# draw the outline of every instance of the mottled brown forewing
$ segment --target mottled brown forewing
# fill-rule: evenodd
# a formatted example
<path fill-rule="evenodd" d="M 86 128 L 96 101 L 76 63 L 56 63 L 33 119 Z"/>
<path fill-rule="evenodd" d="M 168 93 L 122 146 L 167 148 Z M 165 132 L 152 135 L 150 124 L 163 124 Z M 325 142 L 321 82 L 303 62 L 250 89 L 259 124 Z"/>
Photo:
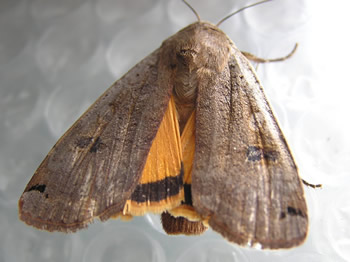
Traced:
<path fill-rule="evenodd" d="M 125 202 L 131 195 L 137 185 L 153 140 L 162 119 L 170 97 L 172 87 L 168 83 L 169 76 L 164 71 L 160 77 L 158 68 L 159 58 L 159 49 L 143 60 L 107 90 L 65 134 L 55 145 L 41 164 L 28 184 L 19 201 L 19 210 L 20 218 L 28 224 L 51 231 L 75 231 L 86 226 L 95 216 L 104 220 L 122 211 Z"/>
<path fill-rule="evenodd" d="M 222 70 L 212 77 L 201 79 L 198 89 L 196 112 L 196 148 L 192 174 L 192 192 L 193 204 L 197 212 L 204 217 L 209 217 L 209 225 L 232 242 L 251 246 L 255 245 L 271 249 L 292 247 L 302 243 L 306 237 L 308 228 L 308 215 L 301 181 L 294 161 L 285 139 L 278 125 L 252 66 L 227 37 L 212 41 L 221 41 L 222 48 L 216 51 L 226 53 L 228 60 L 225 64 L 221 64 Z"/>

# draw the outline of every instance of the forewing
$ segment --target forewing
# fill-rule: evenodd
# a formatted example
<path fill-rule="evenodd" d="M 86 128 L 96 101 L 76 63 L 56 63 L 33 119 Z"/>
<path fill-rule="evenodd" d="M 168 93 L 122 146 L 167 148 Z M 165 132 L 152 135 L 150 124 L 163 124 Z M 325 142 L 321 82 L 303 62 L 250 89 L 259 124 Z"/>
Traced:
<path fill-rule="evenodd" d="M 234 47 L 227 67 L 213 80 L 199 86 L 197 99 L 196 126 L 196 148 L 193 166 L 192 189 L 193 204 L 197 212 L 204 217 L 210 217 L 209 224 L 213 229 L 235 243 L 246 245 L 259 245 L 263 248 L 286 248 L 300 244 L 305 238 L 307 233 L 308 219 L 307 210 L 301 182 L 291 153 L 266 99 L 261 86 L 248 60 Z"/>
<path fill-rule="evenodd" d="M 74 231 L 87 225 L 95 217 L 99 217 L 104 220 L 119 212 L 123 209 L 126 200 L 130 197 L 136 186 L 141 175 L 148 153 L 169 101 L 171 86 L 163 81 L 160 89 L 160 80 L 158 67 L 159 55 L 159 49 L 138 64 L 106 91 L 74 124 L 55 145 L 41 164 L 26 188 L 19 201 L 20 218 L 28 224 L 51 231 Z M 164 71 L 162 80 L 169 77 Z"/>

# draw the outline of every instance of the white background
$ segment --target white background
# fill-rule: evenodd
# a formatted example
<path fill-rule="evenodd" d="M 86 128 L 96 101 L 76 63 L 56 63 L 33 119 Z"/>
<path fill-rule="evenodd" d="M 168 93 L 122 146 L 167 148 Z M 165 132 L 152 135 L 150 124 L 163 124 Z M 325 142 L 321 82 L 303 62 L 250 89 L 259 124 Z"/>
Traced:
<path fill-rule="evenodd" d="M 251 52 L 261 57 L 272 58 L 286 55 L 298 41 L 300 47 L 294 57 L 284 62 L 258 65 L 258 74 L 296 158 L 302 177 L 312 183 L 323 183 L 323 190 L 305 189 L 309 210 L 310 226 L 308 239 L 302 246 L 290 250 L 262 251 L 230 244 L 212 230 L 199 237 L 168 237 L 161 231 L 159 222 L 154 216 L 136 218 L 129 222 L 114 220 L 102 224 L 98 221 L 76 234 L 46 233 L 27 226 L 18 219 L 17 202 L 26 184 L 53 144 L 99 95 L 136 63 L 159 46 L 164 39 L 195 20 L 195 15 L 179 0 L 121 0 L 78 0 L 74 1 L 38 0 L 2 0 L 0 7 L 0 261 L 176 261 L 180 262 L 191 261 L 350 261 L 350 181 L 349 80 L 349 1 L 343 0 L 328 1 L 322 0 L 277 0 L 248 10 L 226 21 L 221 27 L 242 50 Z M 253 1 L 223 0 L 216 1 L 188 0 L 203 19 L 215 23 L 229 13 Z"/>

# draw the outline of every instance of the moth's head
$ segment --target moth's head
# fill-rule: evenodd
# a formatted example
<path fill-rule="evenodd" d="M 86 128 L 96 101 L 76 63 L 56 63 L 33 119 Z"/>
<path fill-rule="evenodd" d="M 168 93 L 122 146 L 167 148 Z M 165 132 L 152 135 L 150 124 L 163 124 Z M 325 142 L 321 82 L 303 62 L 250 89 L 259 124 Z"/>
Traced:
<path fill-rule="evenodd" d="M 201 68 L 205 68 L 217 71 L 220 71 L 223 64 L 227 64 L 227 60 L 232 47 L 232 43 L 225 33 L 214 25 L 207 22 L 199 21 L 188 26 L 163 42 L 162 49 L 164 52 L 162 55 L 166 60 L 170 68 L 174 70 L 185 69 L 190 72 Z"/>
<path fill-rule="evenodd" d="M 219 25 L 234 15 L 248 8 L 267 2 L 272 0 L 264 0 L 244 7 L 226 16 L 215 25 L 201 20 L 199 15 L 191 5 L 185 0 L 182 1 L 193 11 L 197 18 L 197 22 L 190 25 L 180 31 L 176 34 L 164 41 L 162 47 L 163 52 L 162 57 L 164 58 L 163 62 L 167 61 L 169 67 L 174 70 L 178 70 L 190 72 L 200 69 L 209 69 L 210 71 L 221 72 L 229 59 L 231 50 L 235 47 L 227 35 L 218 28 Z"/>
<path fill-rule="evenodd" d="M 232 49 L 236 48 L 232 42 L 226 34 L 218 28 L 219 25 L 234 15 L 246 9 L 273 0 L 264 0 L 244 7 L 234 12 L 220 20 L 216 25 L 207 22 L 203 22 L 196 11 L 190 4 L 183 0 L 183 1 L 193 12 L 196 16 L 198 21 L 186 27 L 174 35 L 163 42 L 161 50 L 162 64 L 172 70 L 183 73 L 190 73 L 202 69 L 208 72 L 219 73 L 223 70 L 230 56 Z"/>

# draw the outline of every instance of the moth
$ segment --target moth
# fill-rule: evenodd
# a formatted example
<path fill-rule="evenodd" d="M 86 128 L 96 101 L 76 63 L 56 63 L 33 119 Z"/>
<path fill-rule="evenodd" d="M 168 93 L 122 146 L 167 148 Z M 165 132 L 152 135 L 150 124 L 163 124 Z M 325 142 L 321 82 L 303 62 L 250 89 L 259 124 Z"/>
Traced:
<path fill-rule="evenodd" d="M 210 227 L 229 240 L 238 244 L 272 249 L 293 247 L 302 243 L 306 237 L 308 229 L 308 213 L 301 180 L 293 157 L 264 93 L 253 67 L 226 34 L 215 25 L 201 21 L 197 13 L 198 21 L 186 27 L 164 41 L 160 47 L 136 65 L 120 79 L 113 84 L 72 126 L 56 143 L 36 171 L 19 200 L 19 216 L 26 224 L 48 231 L 74 232 L 85 227 L 96 218 L 104 221 L 110 218 L 129 218 L 151 212 L 161 214 L 162 223 L 165 231 L 170 234 L 200 234 Z"/>

